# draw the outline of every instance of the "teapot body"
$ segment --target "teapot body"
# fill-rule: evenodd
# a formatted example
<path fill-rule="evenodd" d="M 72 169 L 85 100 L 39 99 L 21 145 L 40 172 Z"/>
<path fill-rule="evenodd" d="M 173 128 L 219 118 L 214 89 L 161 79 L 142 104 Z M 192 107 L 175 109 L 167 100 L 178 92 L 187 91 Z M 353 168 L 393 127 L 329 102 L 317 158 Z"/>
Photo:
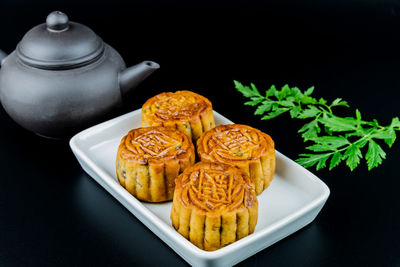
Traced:
<path fill-rule="evenodd" d="M 21 126 L 40 135 L 48 137 L 62 137 L 70 134 L 100 120 L 108 113 L 121 103 L 121 93 L 119 81 L 119 74 L 126 68 L 123 59 L 113 48 L 105 44 L 104 54 L 95 62 L 78 68 L 55 70 L 49 70 L 32 67 L 21 62 L 18 58 L 15 51 L 4 60 L 0 69 L 0 100 L 7 113 Z"/>
<path fill-rule="evenodd" d="M 39 24 L 27 32 L 17 46 L 14 52 L 8 56 L 0 50 L 0 100 L 7 113 L 21 126 L 42 136 L 57 138 L 66 137 L 105 118 L 116 107 L 122 102 L 122 95 L 137 86 L 160 66 L 152 61 L 144 61 L 128 68 L 119 54 L 112 47 L 108 45 L 88 27 L 79 23 L 70 21 L 67 15 L 59 11 L 54 11 L 47 16 L 46 23 Z"/>

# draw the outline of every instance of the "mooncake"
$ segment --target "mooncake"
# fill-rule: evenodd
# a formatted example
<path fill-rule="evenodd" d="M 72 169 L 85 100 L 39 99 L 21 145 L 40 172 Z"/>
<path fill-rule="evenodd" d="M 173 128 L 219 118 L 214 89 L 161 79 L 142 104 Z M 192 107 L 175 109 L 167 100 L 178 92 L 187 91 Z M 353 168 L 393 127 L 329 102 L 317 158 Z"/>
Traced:
<path fill-rule="evenodd" d="M 233 165 L 238 167 L 249 175 L 251 180 L 254 182 L 257 195 L 261 194 L 270 184 L 273 178 L 275 170 L 275 154 L 274 143 L 272 139 L 268 134 L 264 133 L 257 129 L 246 125 L 236 124 L 220 125 L 204 133 L 197 141 L 197 152 L 201 161 L 212 162 L 218 162 Z"/>
<path fill-rule="evenodd" d="M 254 185 L 249 176 L 238 168 L 233 166 L 219 163 L 210 163 L 200 162 L 188 168 L 177 178 L 171 213 L 172 226 L 183 236 L 199 248 L 209 251 L 216 250 L 234 242 L 254 232 L 258 217 L 258 202 L 254 188 Z"/>
<path fill-rule="evenodd" d="M 206 98 L 200 95 L 190 91 L 179 91 L 175 92 L 167 92 L 161 93 L 147 100 L 142 107 L 142 118 L 141 125 L 142 127 L 153 126 L 162 126 L 173 127 L 183 132 L 195 142 L 200 136 L 204 132 L 214 127 L 215 125 L 212 106 L 211 102 Z"/>
<path fill-rule="evenodd" d="M 134 196 L 139 199 L 150 202 L 156 202 L 167 201 L 172 199 L 175 186 L 175 180 L 180 173 L 186 168 L 194 164 L 195 158 L 194 146 L 189 138 L 183 133 L 173 128 L 161 127 L 148 127 L 130 130 L 127 135 L 123 137 L 119 146 L 117 154 L 116 165 L 117 176 L 121 185 Z"/>

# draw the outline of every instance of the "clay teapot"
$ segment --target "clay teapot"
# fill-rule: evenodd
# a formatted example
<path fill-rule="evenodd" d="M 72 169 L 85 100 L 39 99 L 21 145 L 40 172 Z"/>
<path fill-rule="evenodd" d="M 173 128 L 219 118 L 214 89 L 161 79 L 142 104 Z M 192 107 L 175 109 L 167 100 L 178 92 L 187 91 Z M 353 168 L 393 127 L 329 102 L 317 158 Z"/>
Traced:
<path fill-rule="evenodd" d="M 89 28 L 81 24 L 69 21 L 67 15 L 58 11 L 49 14 L 45 23 L 39 25 L 27 32 L 14 51 L 8 56 L 0 50 L 0 100 L 7 113 L 21 126 L 42 136 L 57 138 L 71 134 L 99 120 L 121 103 L 122 95 L 137 85 L 158 68 L 158 64 L 152 61 L 145 61 L 127 69 L 123 60 L 116 50 L 107 44 Z"/>

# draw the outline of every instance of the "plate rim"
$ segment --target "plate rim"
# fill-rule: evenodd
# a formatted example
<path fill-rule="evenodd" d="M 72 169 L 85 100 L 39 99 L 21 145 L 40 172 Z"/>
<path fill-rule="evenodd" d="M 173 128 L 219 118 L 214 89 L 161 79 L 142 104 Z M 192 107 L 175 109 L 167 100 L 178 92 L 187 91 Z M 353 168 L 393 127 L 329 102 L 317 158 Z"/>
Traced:
<path fill-rule="evenodd" d="M 199 248 L 194 245 L 176 231 L 171 231 L 170 226 L 161 219 L 127 191 L 103 169 L 88 156 L 79 145 L 79 141 L 83 141 L 107 128 L 111 127 L 119 122 L 136 115 L 141 112 L 141 109 L 136 109 L 83 130 L 72 137 L 69 142 L 70 148 L 81 165 L 81 160 L 96 174 L 101 178 L 104 184 L 101 183 L 90 173 L 82 167 L 84 171 L 103 187 L 107 186 L 109 188 L 103 188 L 115 198 L 148 228 L 173 250 L 190 263 L 190 259 L 186 258 L 177 247 L 172 247 L 171 241 L 175 242 L 184 249 L 196 256 L 208 261 L 212 261 L 224 256 L 230 255 L 243 247 L 248 245 L 274 232 L 295 221 L 314 209 L 319 206 L 323 207 L 324 203 L 328 198 L 330 194 L 330 189 L 325 183 L 314 174 L 275 149 L 276 156 L 304 170 L 307 178 L 317 182 L 322 192 L 320 195 L 296 211 L 290 214 L 266 227 L 227 246 L 214 251 L 206 251 Z M 151 227 L 157 227 L 160 233 L 170 238 L 170 243 L 154 231 Z M 213 109 L 214 114 L 232 123 L 234 123 L 227 118 Z M 132 205 L 135 211 L 142 213 L 137 215 L 129 208 L 125 205 Z M 112 193 L 118 194 L 127 203 L 122 203 L 120 199 Z M 141 219 L 142 215 L 147 221 L 145 222 Z M 113 193 L 108 190 L 113 190 Z M 148 223 L 152 224 L 149 227 Z M 265 249 L 263 248 L 257 251 Z"/>

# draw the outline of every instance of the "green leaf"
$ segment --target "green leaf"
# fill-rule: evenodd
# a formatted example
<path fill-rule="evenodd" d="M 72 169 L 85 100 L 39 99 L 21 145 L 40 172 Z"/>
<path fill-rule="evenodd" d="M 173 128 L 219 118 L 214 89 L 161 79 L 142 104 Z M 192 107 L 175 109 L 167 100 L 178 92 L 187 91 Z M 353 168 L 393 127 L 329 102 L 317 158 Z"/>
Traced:
<path fill-rule="evenodd" d="M 308 140 L 317 136 L 317 135 L 320 131 L 320 127 L 318 125 L 318 121 L 316 120 L 314 120 L 310 122 L 303 125 L 303 127 L 297 132 L 302 133 L 302 137 L 306 140 Z"/>
<path fill-rule="evenodd" d="M 278 103 L 274 102 L 272 104 L 272 111 L 275 111 L 281 108 Z"/>
<path fill-rule="evenodd" d="M 329 116 L 325 116 L 319 120 L 322 124 L 329 128 L 332 131 L 337 132 L 350 131 L 354 131 L 358 128 L 356 126 L 357 124 L 354 119 L 355 118 L 343 118 L 335 116 L 327 117 Z"/>
<path fill-rule="evenodd" d="M 330 106 L 332 107 L 335 106 L 344 106 L 349 107 L 348 103 L 346 101 L 342 101 L 342 99 L 341 98 L 337 98 L 333 101 L 332 102 Z"/>
<path fill-rule="evenodd" d="M 300 106 L 296 106 L 294 107 L 290 110 L 290 114 L 291 118 L 295 118 L 301 113 L 301 109 Z"/>
<path fill-rule="evenodd" d="M 389 132 L 389 137 L 385 139 L 384 140 L 386 144 L 390 147 L 392 146 L 396 139 L 396 135 L 395 131 L 391 126 L 388 130 Z"/>
<path fill-rule="evenodd" d="M 360 149 L 356 145 L 352 145 L 345 151 L 343 159 L 347 159 L 346 162 L 347 166 L 351 169 L 351 171 L 355 169 L 359 164 L 362 157 L 362 154 Z"/>
<path fill-rule="evenodd" d="M 308 106 L 309 108 L 304 110 L 298 117 L 298 118 L 302 119 L 314 117 L 322 111 L 315 106 Z"/>
<path fill-rule="evenodd" d="M 320 98 L 318 101 L 320 104 L 325 105 L 327 102 L 324 98 Z"/>
<path fill-rule="evenodd" d="M 252 91 L 258 95 L 262 96 L 261 95 L 260 93 L 254 84 L 252 83 L 250 83 L 250 85 L 252 89 Z"/>
<path fill-rule="evenodd" d="M 393 134 L 394 132 L 393 128 L 389 127 L 387 128 L 381 129 L 374 132 L 371 135 L 372 138 L 383 139 L 389 139 L 393 138 Z"/>
<path fill-rule="evenodd" d="M 334 152 L 335 148 L 336 147 L 332 147 L 328 145 L 320 144 L 316 144 L 306 147 L 306 149 L 316 152 L 321 152 L 333 150 Z"/>
<path fill-rule="evenodd" d="M 310 129 L 307 131 L 303 133 L 302 133 L 301 137 L 302 136 L 304 141 L 306 141 L 310 139 L 311 138 L 315 137 L 320 132 L 320 128 L 318 127 L 319 128 L 315 127 L 317 128 Z"/>
<path fill-rule="evenodd" d="M 246 97 L 250 97 L 255 95 L 254 94 L 250 88 L 241 84 L 240 82 L 236 81 L 234 81 L 235 87 L 236 89 Z"/>
<path fill-rule="evenodd" d="M 362 140 L 356 143 L 357 147 L 361 149 L 362 148 L 368 143 L 368 139 L 362 139 Z"/>
<path fill-rule="evenodd" d="M 314 90 L 314 86 L 313 86 L 309 88 L 304 92 L 305 97 L 306 96 L 308 96 L 312 94 Z"/>
<path fill-rule="evenodd" d="M 359 110 L 357 108 L 356 111 L 356 122 L 359 127 L 361 124 L 361 114 Z"/>
<path fill-rule="evenodd" d="M 379 124 L 377 120 L 375 119 L 373 119 L 373 121 L 371 125 L 371 126 L 378 127 L 379 127 Z"/>
<path fill-rule="evenodd" d="M 334 153 L 331 159 L 329 167 L 329 170 L 333 169 L 335 167 L 341 162 L 342 158 L 342 154 L 339 152 L 335 152 L 337 153 Z"/>
<path fill-rule="evenodd" d="M 262 97 L 251 97 L 251 101 L 248 101 L 244 103 L 244 105 L 255 106 L 263 101 L 265 99 Z"/>
<path fill-rule="evenodd" d="M 285 107 L 291 107 L 295 106 L 293 102 L 288 100 L 281 100 L 283 101 L 279 101 L 279 104 Z"/>
<path fill-rule="evenodd" d="M 316 152 L 331 151 L 335 151 L 339 148 L 350 144 L 350 143 L 345 137 L 341 136 L 324 136 L 320 137 L 315 137 L 309 138 L 309 140 L 315 142 L 316 144 L 306 147 L 308 149 Z"/>
<path fill-rule="evenodd" d="M 398 128 L 395 130 L 400 130 L 400 121 L 398 117 L 394 117 L 396 118 L 393 118 L 390 126 L 393 128 Z"/>
<path fill-rule="evenodd" d="M 247 86 L 246 86 L 235 80 L 234 79 L 234 84 L 236 89 L 246 97 L 261 96 L 257 89 L 254 85 L 252 85 L 253 89 Z"/>
<path fill-rule="evenodd" d="M 330 153 L 326 153 L 328 154 L 300 154 L 301 157 L 297 159 L 295 161 L 304 167 L 311 167 L 318 163 L 317 168 L 318 169 L 325 167 L 325 164 L 330 155 Z"/>
<path fill-rule="evenodd" d="M 331 154 L 326 154 L 326 156 L 320 159 L 318 163 L 317 162 L 316 170 L 319 170 L 325 167 L 326 167 L 326 161 L 329 159 L 330 155 Z"/>
<path fill-rule="evenodd" d="M 277 91 L 275 86 L 274 85 L 270 85 L 272 86 L 266 91 L 266 97 L 275 96 L 275 95 Z"/>
<path fill-rule="evenodd" d="M 286 101 L 294 102 L 295 101 L 295 97 L 293 96 L 288 96 L 286 99 Z"/>
<path fill-rule="evenodd" d="M 346 137 L 342 136 L 320 136 L 322 137 L 311 138 L 310 140 L 315 142 L 321 144 L 328 146 L 333 146 L 337 148 L 341 147 L 342 146 L 350 144 Z"/>
<path fill-rule="evenodd" d="M 282 87 L 281 92 L 282 96 L 285 97 L 286 97 L 286 96 L 291 94 L 291 90 L 288 84 L 286 84 Z"/>
<path fill-rule="evenodd" d="M 291 88 L 292 92 L 292 96 L 293 95 L 295 100 L 298 101 L 300 100 L 300 96 L 303 95 L 300 89 L 296 87 L 292 87 L 294 88 Z"/>
<path fill-rule="evenodd" d="M 345 134 L 345 136 L 346 138 L 354 136 L 363 137 L 365 134 L 360 131 L 356 131 L 354 132 L 350 132 Z"/>
<path fill-rule="evenodd" d="M 400 122 L 398 117 L 394 117 L 396 118 L 393 118 L 391 124 L 388 126 L 382 131 L 383 130 L 378 130 L 376 133 L 372 134 L 372 138 L 383 139 L 384 139 L 385 143 L 390 147 L 392 146 L 396 139 L 396 134 L 395 130 L 399 130 L 400 128 Z M 398 128 L 399 128 L 399 129 L 395 129 Z"/>
<path fill-rule="evenodd" d="M 286 84 L 287 85 L 284 85 L 280 91 L 276 91 L 275 93 L 275 97 L 280 101 L 286 97 L 288 95 L 290 95 L 291 91 L 290 87 Z"/>
<path fill-rule="evenodd" d="M 330 130 L 331 129 L 325 126 L 324 127 L 324 131 L 330 136 L 334 135 L 332 134 L 334 133 Z"/>
<path fill-rule="evenodd" d="M 255 105 L 259 104 L 259 102 L 254 100 L 252 101 L 247 101 L 243 104 L 245 105 L 252 106 L 257 106 Z"/>
<path fill-rule="evenodd" d="M 261 120 L 266 120 L 274 118 L 287 111 L 289 109 L 287 108 L 280 108 L 262 117 Z"/>
<path fill-rule="evenodd" d="M 271 108 L 273 104 L 272 100 L 271 102 L 263 101 L 263 103 L 257 107 L 256 112 L 255 110 L 254 115 L 261 115 L 270 110 L 271 110 Z"/>
<path fill-rule="evenodd" d="M 243 87 L 242 83 L 238 82 L 240 81 L 235 80 L 233 81 L 236 89 Z"/>
<path fill-rule="evenodd" d="M 332 100 L 331 106 L 335 106 L 339 104 L 342 100 L 341 98 L 336 98 L 333 102 Z"/>
<path fill-rule="evenodd" d="M 303 94 L 300 98 L 301 103 L 306 105 L 307 104 L 317 104 L 318 102 L 315 98 L 308 96 L 304 95 Z"/>
<path fill-rule="evenodd" d="M 375 167 L 376 167 L 382 163 L 382 159 L 385 159 L 386 155 L 386 154 L 383 150 L 376 142 L 371 139 L 370 138 L 369 143 L 368 150 L 366 154 L 366 158 L 368 167 L 368 170 L 370 170 Z"/>

